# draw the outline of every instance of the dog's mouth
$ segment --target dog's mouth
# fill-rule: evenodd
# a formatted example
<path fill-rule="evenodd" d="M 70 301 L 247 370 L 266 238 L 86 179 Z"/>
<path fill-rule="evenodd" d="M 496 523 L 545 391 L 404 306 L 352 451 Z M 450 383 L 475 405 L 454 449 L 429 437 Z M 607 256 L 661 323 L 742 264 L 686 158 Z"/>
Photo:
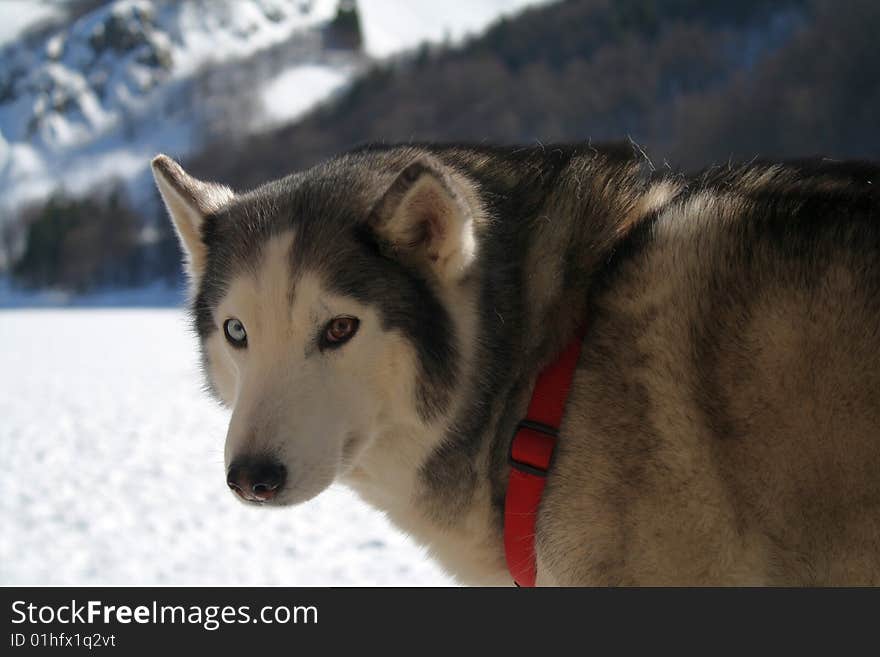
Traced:
<path fill-rule="evenodd" d="M 247 507 L 256 508 L 277 508 L 288 505 L 282 499 L 264 500 L 251 500 L 238 497 L 239 501 Z"/>
<path fill-rule="evenodd" d="M 236 495 L 238 499 L 247 504 L 260 506 L 263 505 L 269 505 L 273 503 L 281 492 L 278 489 L 259 493 L 259 494 L 248 491 L 244 491 L 240 490 L 236 487 L 230 486 L 231 491 Z"/>
<path fill-rule="evenodd" d="M 278 488 L 270 495 L 265 495 L 261 496 L 239 492 L 230 486 L 231 491 L 239 502 L 245 506 L 251 508 L 279 508 L 297 503 L 301 500 L 296 500 L 290 489 L 284 488 Z"/>

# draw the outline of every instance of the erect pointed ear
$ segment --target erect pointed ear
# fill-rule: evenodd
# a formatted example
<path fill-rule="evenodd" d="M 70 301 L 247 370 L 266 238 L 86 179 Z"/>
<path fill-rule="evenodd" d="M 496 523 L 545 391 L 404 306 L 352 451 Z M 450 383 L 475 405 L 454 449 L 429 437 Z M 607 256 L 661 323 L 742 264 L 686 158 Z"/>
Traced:
<path fill-rule="evenodd" d="M 390 255 L 415 266 L 433 271 L 443 282 L 456 282 L 465 275 L 476 254 L 474 203 L 470 202 L 472 194 L 465 188 L 466 183 L 444 169 L 440 163 L 423 159 L 411 164 L 399 174 L 372 211 L 369 221 L 372 228 L 383 244 L 389 247 Z"/>
<path fill-rule="evenodd" d="M 176 230 L 186 255 L 187 269 L 193 284 L 197 283 L 204 271 L 206 255 L 206 247 L 203 241 L 201 229 L 205 216 L 217 211 L 232 200 L 234 194 L 229 188 L 218 184 L 202 182 L 188 175 L 178 163 L 166 155 L 158 155 L 150 162 L 156 183 Z"/>

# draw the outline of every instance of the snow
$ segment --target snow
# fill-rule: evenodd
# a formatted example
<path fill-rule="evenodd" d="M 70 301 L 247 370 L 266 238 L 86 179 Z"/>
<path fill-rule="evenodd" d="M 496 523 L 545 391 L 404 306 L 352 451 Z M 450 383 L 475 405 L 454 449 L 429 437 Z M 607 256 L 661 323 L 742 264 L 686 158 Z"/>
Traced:
<path fill-rule="evenodd" d="M 294 32 L 326 22 L 334 16 L 336 5 L 334 0 L 315 0 L 297 3 L 308 10 L 298 11 L 295 5 L 284 0 L 262 0 L 258 2 L 241 0 L 225 1 L 209 0 L 208 4 L 190 1 L 165 10 L 175 14 L 174 34 L 179 37 L 180 50 L 175 55 L 181 61 L 176 66 L 176 75 L 183 76 L 191 74 L 201 65 L 209 61 L 213 62 L 241 58 L 288 39 Z"/>
<path fill-rule="evenodd" d="M 320 31 L 334 15 L 339 0 L 190 0 L 165 4 L 154 0 L 113 0 L 35 43 L 8 41 L 0 71 L 0 92 L 7 80 L 13 95 L 0 103 L 0 221 L 23 203 L 39 200 L 59 186 L 76 195 L 107 182 L 108 172 L 125 182 L 135 203 L 154 202 L 147 164 L 155 152 L 168 152 L 182 158 L 197 149 L 205 136 L 206 114 L 225 112 L 222 96 L 235 96 L 233 89 L 206 100 L 199 87 L 199 74 L 231 62 L 250 62 L 262 52 L 265 66 L 280 65 L 256 91 L 263 113 L 238 110 L 236 125 L 243 133 L 259 131 L 295 119 L 346 85 L 366 64 L 365 58 L 353 53 L 333 53 L 323 48 Z M 367 55 L 384 58 L 426 42 L 456 41 L 482 30 L 495 18 L 547 0 L 413 1 L 360 0 L 359 7 Z M 0 2 L 0 23 L 15 24 L 19 13 L 32 17 L 22 21 L 32 23 L 42 18 L 30 2 Z M 296 41 L 300 44 L 295 56 L 273 56 L 272 49 Z M 120 45 L 120 37 L 135 45 Z M 231 140 L 244 135 L 227 134 Z"/>
<path fill-rule="evenodd" d="M 202 394 L 194 340 L 183 313 L 177 309 L 0 310 L 0 419 L 0 442 L 4 466 L 0 471 L 0 584 L 127 585 L 447 585 L 451 583 L 413 542 L 393 529 L 384 518 L 339 486 L 298 507 L 275 510 L 244 508 L 225 487 L 222 458 L 228 413 Z"/>
<path fill-rule="evenodd" d="M 425 42 L 436 43 L 446 41 L 457 42 L 469 35 L 479 33 L 500 16 L 512 14 L 529 6 L 545 4 L 548 0 L 447 0 L 443 1 L 427 0 L 400 2 L 389 0 L 358 0 L 362 28 L 368 53 L 377 57 L 386 57 L 401 51 L 410 50 Z"/>
<path fill-rule="evenodd" d="M 350 71 L 334 66 L 315 64 L 309 64 L 289 69 L 269 82 L 263 89 L 262 98 L 265 121 L 270 124 L 281 123 L 296 119 L 314 106 L 316 99 L 326 98 L 346 84 L 351 76 Z"/>
<path fill-rule="evenodd" d="M 0 21 L 0 47 L 6 43 L 15 39 L 26 29 L 46 20 L 58 17 L 60 13 L 58 8 L 31 0 L 2 0 L 2 21 Z"/>
<path fill-rule="evenodd" d="M 224 98 L 206 98 L 199 77 L 205 71 L 218 70 L 228 62 L 247 62 L 277 46 L 300 39 L 313 58 L 321 56 L 319 31 L 335 14 L 337 0 L 191 0 L 166 4 L 151 0 L 114 0 L 39 40 L 10 42 L 0 54 L 0 95 L 0 138 L 9 145 L 0 149 L 0 214 L 43 197 L 59 185 L 76 195 L 108 180 L 108 174 L 127 182 L 136 202 L 153 191 L 147 171 L 151 156 L 163 150 L 183 157 L 201 144 L 206 118 Z M 301 86 L 298 101 L 303 108 L 322 99 L 328 90 Z M 241 121 L 245 128 L 265 128 L 266 121 Z M 355 71 L 343 61 L 339 71 L 349 79 Z M 0 24 L 11 14 L 6 4 L 0 3 Z M 271 122 L 284 117 L 274 113 Z M 95 157 L 104 161 L 95 167 Z"/>

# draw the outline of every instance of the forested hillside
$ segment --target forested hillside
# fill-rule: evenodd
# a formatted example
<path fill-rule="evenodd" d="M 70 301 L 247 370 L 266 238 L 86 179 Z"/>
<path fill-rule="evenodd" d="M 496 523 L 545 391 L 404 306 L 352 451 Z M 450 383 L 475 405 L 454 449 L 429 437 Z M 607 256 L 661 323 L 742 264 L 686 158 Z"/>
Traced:
<path fill-rule="evenodd" d="M 190 163 L 199 173 L 241 186 L 253 185 L 365 141 L 456 140 L 519 142 L 632 138 L 645 147 L 657 162 L 688 169 L 733 159 L 823 154 L 834 157 L 878 157 L 880 148 L 880 3 L 873 0 L 766 1 L 730 2 L 723 0 L 579 0 L 531 10 L 512 20 L 500 22 L 485 35 L 460 49 L 423 51 L 413 58 L 374 68 L 338 102 L 297 123 L 241 144 L 218 144 Z"/>
<path fill-rule="evenodd" d="M 458 47 L 426 47 L 411 55 L 376 64 L 339 97 L 296 122 L 246 139 L 215 141 L 184 163 L 198 176 L 222 181 L 238 189 L 248 188 L 364 142 L 442 140 L 516 142 L 632 139 L 645 148 L 656 165 L 691 170 L 715 163 L 759 157 L 796 157 L 820 154 L 836 158 L 878 158 L 880 152 L 880 3 L 875 0 L 655 0 L 573 0 L 534 8 L 493 26 L 488 32 Z M 147 260 L 160 264 L 162 275 L 174 258 L 155 256 Z M 172 249 L 173 241 L 164 233 L 153 242 Z"/>

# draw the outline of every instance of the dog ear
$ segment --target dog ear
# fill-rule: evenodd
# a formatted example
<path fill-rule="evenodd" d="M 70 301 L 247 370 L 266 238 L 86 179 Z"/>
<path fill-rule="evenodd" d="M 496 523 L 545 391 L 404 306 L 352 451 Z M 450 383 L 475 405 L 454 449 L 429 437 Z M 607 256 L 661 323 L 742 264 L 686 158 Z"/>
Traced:
<path fill-rule="evenodd" d="M 371 212 L 369 222 L 373 230 L 392 256 L 412 265 L 433 271 L 443 282 L 456 282 L 464 276 L 475 256 L 474 216 L 466 198 L 464 187 L 438 163 L 419 160 L 405 168 L 387 190 Z"/>
<path fill-rule="evenodd" d="M 176 230 L 186 256 L 187 271 L 193 284 L 197 283 L 204 271 L 206 255 L 206 247 L 202 238 L 202 226 L 205 216 L 217 211 L 231 201 L 234 195 L 229 188 L 218 184 L 202 182 L 188 175 L 180 165 L 168 156 L 160 154 L 152 160 L 151 165 L 156 183 Z"/>

